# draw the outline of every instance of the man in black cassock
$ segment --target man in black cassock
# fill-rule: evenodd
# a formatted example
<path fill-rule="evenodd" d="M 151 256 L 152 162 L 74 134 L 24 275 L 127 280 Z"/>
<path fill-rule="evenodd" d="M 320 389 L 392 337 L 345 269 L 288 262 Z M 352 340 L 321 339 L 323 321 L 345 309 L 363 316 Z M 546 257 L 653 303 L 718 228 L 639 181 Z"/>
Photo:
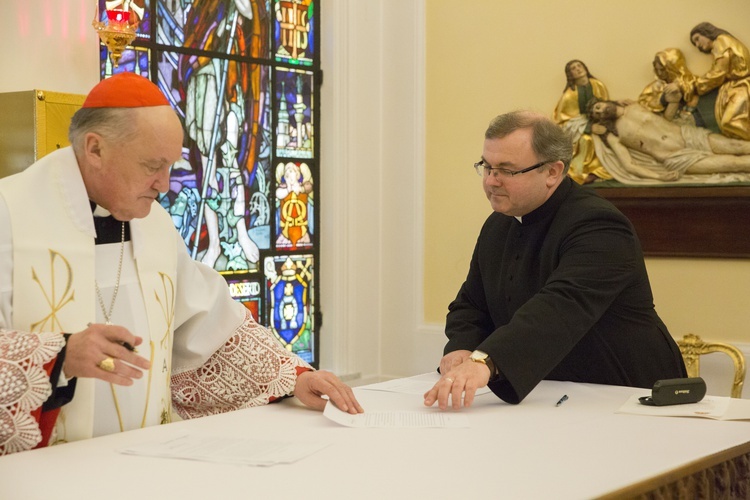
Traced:
<path fill-rule="evenodd" d="M 572 155 L 571 139 L 550 119 L 523 110 L 496 117 L 486 130 L 482 158 L 475 166 L 494 212 L 486 220 L 474 249 L 468 276 L 448 310 L 446 329 L 448 339 L 440 365 L 441 378 L 425 396 L 425 405 L 448 408 L 449 398 L 454 409 L 472 405 L 476 389 L 487 386 L 502 400 L 517 405 L 544 379 L 650 388 L 658 380 L 687 376 L 679 349 L 654 309 L 653 298 L 640 244 L 630 221 L 609 202 L 573 182 L 566 175 Z"/>

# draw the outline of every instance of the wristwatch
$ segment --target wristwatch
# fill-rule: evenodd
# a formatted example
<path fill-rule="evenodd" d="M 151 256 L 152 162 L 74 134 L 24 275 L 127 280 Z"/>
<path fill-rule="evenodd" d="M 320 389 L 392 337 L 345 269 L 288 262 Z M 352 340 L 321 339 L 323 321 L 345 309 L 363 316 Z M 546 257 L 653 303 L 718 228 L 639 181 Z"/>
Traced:
<path fill-rule="evenodd" d="M 490 372 L 490 380 L 496 377 L 498 373 L 494 364 L 492 360 L 487 353 L 480 350 L 474 350 L 471 354 L 469 359 L 474 362 L 485 364 L 489 368 Z"/>

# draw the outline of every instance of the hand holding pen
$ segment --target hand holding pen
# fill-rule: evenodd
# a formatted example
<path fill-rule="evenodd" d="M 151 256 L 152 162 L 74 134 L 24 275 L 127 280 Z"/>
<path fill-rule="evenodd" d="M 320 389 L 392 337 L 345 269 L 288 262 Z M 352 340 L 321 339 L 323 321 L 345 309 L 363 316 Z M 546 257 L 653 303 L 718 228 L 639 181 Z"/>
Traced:
<path fill-rule="evenodd" d="M 116 325 L 90 323 L 85 330 L 71 335 L 67 339 L 63 372 L 67 378 L 84 377 L 96 378 L 119 385 L 129 386 L 133 384 L 135 380 L 143 377 L 143 371 L 150 368 L 149 360 L 136 354 L 136 347 L 143 342 L 142 338 L 134 335 L 126 328 Z"/>

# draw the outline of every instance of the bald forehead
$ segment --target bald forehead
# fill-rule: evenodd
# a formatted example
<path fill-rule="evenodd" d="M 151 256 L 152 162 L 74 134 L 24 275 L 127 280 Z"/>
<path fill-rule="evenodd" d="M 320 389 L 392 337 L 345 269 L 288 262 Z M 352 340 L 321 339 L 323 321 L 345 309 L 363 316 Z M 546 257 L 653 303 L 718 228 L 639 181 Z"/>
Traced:
<path fill-rule="evenodd" d="M 176 113 L 171 106 L 167 105 L 162 106 L 156 106 L 146 107 L 132 108 L 134 114 L 145 120 L 162 120 L 166 122 L 177 120 L 179 123 L 179 119 Z"/>
<path fill-rule="evenodd" d="M 152 107 L 133 108 L 133 113 L 136 125 L 141 133 L 162 135 L 168 132 L 173 134 L 179 131 L 182 135 L 182 123 L 174 110 L 169 106 L 158 106 Z"/>

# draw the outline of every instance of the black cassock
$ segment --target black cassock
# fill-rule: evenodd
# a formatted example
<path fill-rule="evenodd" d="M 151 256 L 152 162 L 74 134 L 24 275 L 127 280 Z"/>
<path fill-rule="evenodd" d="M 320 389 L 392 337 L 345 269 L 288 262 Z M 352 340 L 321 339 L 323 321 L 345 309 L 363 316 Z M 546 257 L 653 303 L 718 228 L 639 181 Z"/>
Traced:
<path fill-rule="evenodd" d="M 488 353 L 501 373 L 500 379 L 489 383 L 490 389 L 505 402 L 518 403 L 543 379 L 651 388 L 655 380 L 687 376 L 678 347 L 656 312 L 639 241 L 631 224 L 612 204 L 566 178 L 544 205 L 524 216 L 521 223 L 516 218 L 494 213 L 485 221 L 474 250 L 468 275 L 447 315 L 445 353 L 461 349 L 479 349 Z"/>

